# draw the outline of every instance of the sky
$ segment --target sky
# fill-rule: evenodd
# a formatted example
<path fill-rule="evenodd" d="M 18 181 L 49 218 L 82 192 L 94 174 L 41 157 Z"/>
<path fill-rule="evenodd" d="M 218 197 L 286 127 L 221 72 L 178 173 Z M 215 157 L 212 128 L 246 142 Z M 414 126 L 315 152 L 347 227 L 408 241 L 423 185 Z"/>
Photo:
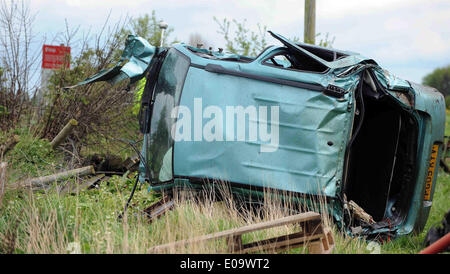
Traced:
<path fill-rule="evenodd" d="M 330 38 L 334 38 L 333 48 L 356 52 L 376 60 L 379 65 L 400 77 L 420 84 L 424 76 L 438 67 L 442 67 L 450 64 L 450 0 L 444 0 L 329 0 L 316 0 L 316 33 L 328 33 Z M 47 37 L 47 43 L 59 44 L 52 38 L 65 30 L 65 19 L 71 27 L 80 27 L 80 33 L 91 31 L 92 33 L 99 32 L 109 14 L 111 24 L 126 17 L 138 17 L 155 10 L 157 18 L 161 18 L 174 30 L 169 39 L 187 42 L 190 34 L 198 33 L 215 47 L 224 47 L 225 41 L 218 31 L 218 26 L 212 17 L 234 19 L 241 21 L 245 19 L 249 28 L 257 31 L 257 24 L 265 25 L 268 29 L 288 37 L 299 37 L 303 40 L 304 14 L 304 0 L 226 0 L 61 0 L 30 0 L 31 12 L 36 13 L 34 30 L 38 35 Z M 276 40 L 269 40 L 270 44 L 276 44 Z"/>

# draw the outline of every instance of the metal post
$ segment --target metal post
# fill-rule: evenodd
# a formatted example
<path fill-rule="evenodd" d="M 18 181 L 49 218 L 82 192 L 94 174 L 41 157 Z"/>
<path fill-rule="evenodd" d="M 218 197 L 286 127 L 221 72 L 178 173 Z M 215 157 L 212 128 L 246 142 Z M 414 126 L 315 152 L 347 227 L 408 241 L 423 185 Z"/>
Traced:
<path fill-rule="evenodd" d="M 161 32 L 160 47 L 162 47 L 163 46 L 164 36 L 165 29 L 167 29 L 168 25 L 169 24 L 165 23 L 162 19 L 159 24 L 160 30 L 161 28 Z"/>
<path fill-rule="evenodd" d="M 315 19 L 316 1 L 314 0 L 305 0 L 305 7 L 304 28 L 304 42 L 307 43 L 311 44 L 315 44 Z"/>
<path fill-rule="evenodd" d="M 163 45 L 164 33 L 164 29 L 161 29 L 161 38 L 160 41 L 161 39 L 160 43 L 161 41 L 160 46 L 161 48 Z"/>

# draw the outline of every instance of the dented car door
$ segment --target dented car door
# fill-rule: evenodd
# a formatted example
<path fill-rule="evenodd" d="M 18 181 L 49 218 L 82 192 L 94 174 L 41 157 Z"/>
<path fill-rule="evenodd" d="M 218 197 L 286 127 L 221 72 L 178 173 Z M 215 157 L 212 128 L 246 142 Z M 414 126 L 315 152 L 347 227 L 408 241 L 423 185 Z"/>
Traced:
<path fill-rule="evenodd" d="M 83 84 L 98 81 L 116 81 L 129 78 L 132 82 L 146 76 L 147 82 L 142 99 L 140 122 L 144 138 L 140 171 L 140 181 L 148 181 L 155 191 L 182 186 L 198 188 L 220 182 L 229 184 L 234 194 L 244 197 L 262 197 L 267 189 L 311 197 L 326 197 L 330 212 L 339 226 L 350 234 L 375 236 L 380 234 L 400 235 L 422 230 L 428 216 L 436 183 L 437 163 L 441 156 L 445 122 L 445 105 L 443 96 L 438 91 L 396 77 L 384 70 L 373 60 L 354 53 L 293 42 L 278 34 L 270 32 L 283 45 L 268 47 L 256 57 L 241 56 L 176 44 L 169 48 L 154 47 L 134 36 L 130 36 L 121 61 L 113 68 L 87 79 Z"/>

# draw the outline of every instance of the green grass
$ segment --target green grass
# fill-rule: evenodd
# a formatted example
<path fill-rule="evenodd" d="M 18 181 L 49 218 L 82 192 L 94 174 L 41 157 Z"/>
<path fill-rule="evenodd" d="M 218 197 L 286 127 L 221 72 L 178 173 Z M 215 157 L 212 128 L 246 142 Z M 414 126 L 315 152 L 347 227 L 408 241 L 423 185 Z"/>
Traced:
<path fill-rule="evenodd" d="M 439 172 L 434 194 L 432 207 L 426 224 L 424 229 L 419 235 L 410 235 L 398 238 L 398 239 L 382 246 L 382 253 L 416 253 L 423 249 L 423 245 L 422 244 L 427 233 L 431 226 L 439 224 L 443 218 L 445 213 L 450 210 L 450 175 L 445 173 L 441 168 Z M 450 136 L 450 111 L 446 110 L 445 136 Z"/>
<path fill-rule="evenodd" d="M 81 244 L 83 253 L 105 253 L 114 248 L 116 240 L 122 239 L 124 234 L 124 228 L 122 223 L 117 221 L 117 217 L 121 212 L 130 193 L 134 181 L 126 176 L 113 176 L 108 182 L 104 182 L 99 189 L 94 189 L 82 192 L 77 195 L 62 195 L 54 188 L 48 191 L 34 192 L 21 190 L 7 192 L 4 198 L 4 202 L 0 212 L 0 243 L 0 254 L 8 251 L 8 243 L 15 242 L 14 253 L 66 253 L 66 249 L 69 243 L 76 242 Z M 129 223 L 137 223 L 139 219 L 132 216 L 157 200 L 159 196 L 147 193 L 144 188 L 136 192 L 134 201 L 129 210 Z M 110 236 L 109 242 L 104 240 Z M 112 243 L 112 247 L 105 245 Z"/>
<path fill-rule="evenodd" d="M 79 244 L 82 253 L 145 253 L 152 252 L 152 246 L 206 234 L 244 225 L 280 217 L 286 214 L 274 206 L 268 205 L 270 212 L 261 219 L 249 214 L 243 218 L 228 203 L 200 203 L 188 200 L 181 201 L 178 207 L 159 220 L 149 223 L 142 215 L 142 210 L 160 198 L 154 193 L 149 193 L 146 186 L 138 189 L 126 217 L 120 223 L 116 218 L 121 212 L 129 196 L 134 180 L 129 176 L 115 176 L 103 183 L 100 188 L 82 192 L 77 195 L 62 195 L 54 188 L 45 192 L 32 192 L 24 190 L 8 190 L 0 201 L 0 253 L 69 253 L 68 247 L 73 243 Z M 49 142 L 35 139 L 20 131 L 20 143 L 8 155 L 10 183 L 31 176 L 43 176 L 63 167 L 63 154 L 49 150 Z M 422 243 L 427 232 L 432 225 L 439 223 L 450 208 L 450 175 L 439 170 L 431 211 L 425 229 L 419 235 L 407 235 L 380 246 L 380 253 L 417 253 L 423 248 Z M 336 243 L 334 253 L 372 253 L 371 244 L 361 239 L 349 237 L 334 229 Z M 213 246 L 192 246 L 184 250 L 172 250 L 172 252 L 205 253 L 216 253 L 224 249 L 224 243 L 218 243 Z M 292 227 L 287 227 L 280 230 L 256 233 L 245 237 L 244 242 L 277 234 L 292 231 Z M 286 253 L 305 253 L 305 249 L 293 249 Z M 446 127 L 446 135 L 450 135 L 448 131 L 450 127 Z"/>
<path fill-rule="evenodd" d="M 393 241 L 382 246 L 382 253 L 417 253 L 424 248 L 422 244 L 424 240 L 426 234 L 433 224 L 434 225 L 439 224 L 443 218 L 445 213 L 450 210 L 450 175 L 440 170 L 434 194 L 432 207 L 425 227 L 421 233 L 417 235 L 409 235 L 401 237 Z"/>
<path fill-rule="evenodd" d="M 77 195 L 62 195 L 54 190 L 43 192 L 12 191 L 6 192 L 0 214 L 0 253 L 12 252 L 17 253 L 67 253 L 70 243 L 80 243 L 81 253 L 149 253 L 152 246 L 206 234 L 265 220 L 253 216 L 242 218 L 238 214 L 222 203 L 196 203 L 188 200 L 180 203 L 176 210 L 170 212 L 162 218 L 150 224 L 140 213 L 159 198 L 156 194 L 147 192 L 145 187 L 137 190 L 125 221 L 119 222 L 116 218 L 121 212 L 131 191 L 133 180 L 125 176 L 114 176 L 107 183 L 103 183 L 100 188 L 82 192 Z M 422 248 L 423 238 L 432 224 L 439 223 L 449 207 L 450 176 L 441 172 L 438 179 L 433 204 L 425 230 L 418 235 L 410 235 L 399 238 L 381 246 L 381 253 L 418 253 Z M 372 253 L 369 243 L 361 239 L 348 237 L 335 230 L 334 232 L 336 244 L 334 252 L 350 254 L 361 253 Z M 195 246 L 183 251 L 174 250 L 170 252 L 215 253 L 225 249 L 222 241 L 215 246 Z M 266 238 L 274 233 L 281 232 L 274 231 L 255 233 L 245 237 L 244 241 Z M 274 219 L 284 215 L 275 208 L 265 219 Z M 302 248 L 292 250 L 286 253 L 302 253 L 307 252 Z M 8 245 L 14 241 L 14 248 L 10 250 Z M 287 233 L 292 228 L 286 228 L 282 233 Z"/>

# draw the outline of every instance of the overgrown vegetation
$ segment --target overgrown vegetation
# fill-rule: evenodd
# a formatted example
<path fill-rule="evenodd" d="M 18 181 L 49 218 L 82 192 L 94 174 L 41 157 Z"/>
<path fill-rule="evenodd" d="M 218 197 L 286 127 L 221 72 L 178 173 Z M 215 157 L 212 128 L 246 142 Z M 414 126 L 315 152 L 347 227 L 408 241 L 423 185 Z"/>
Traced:
<path fill-rule="evenodd" d="M 229 52 L 245 56 L 257 56 L 264 49 L 268 46 L 266 38 L 268 29 L 266 25 L 257 24 L 256 27 L 257 31 L 252 30 L 247 25 L 246 20 L 240 21 L 233 19 L 231 21 L 226 18 L 220 20 L 214 16 L 214 20 L 219 28 L 218 33 L 221 34 L 226 42 L 225 50 Z M 319 41 L 317 45 L 325 47 L 331 47 L 334 42 L 335 38 L 330 38 L 328 32 L 323 36 L 320 32 L 315 35 Z M 295 42 L 300 42 L 300 38 L 296 36 L 289 39 Z M 200 38 L 196 39 L 200 41 Z"/>
<path fill-rule="evenodd" d="M 30 11 L 26 1 L 2 1 L 0 8 L 1 19 L 0 24 L 1 35 L 0 44 L 1 59 L 0 64 L 0 127 L 6 139 L 9 135 L 5 133 L 20 128 L 29 128 L 28 135 L 48 140 L 52 140 L 71 118 L 79 123 L 61 149 L 66 152 L 63 159 L 70 158 L 70 167 L 80 165 L 84 158 L 94 153 L 115 153 L 130 152 L 130 149 L 123 149 L 122 143 L 118 142 L 117 138 L 136 140 L 143 139 L 138 130 L 137 116 L 139 109 L 140 93 L 134 94 L 133 89 L 143 90 L 142 82 L 136 86 L 128 87 L 127 83 L 115 85 L 100 83 L 69 89 L 64 88 L 73 85 L 104 69 L 108 69 L 119 60 L 127 35 L 134 34 L 144 37 L 154 44 L 160 44 L 161 31 L 158 25 L 160 21 L 153 10 L 151 15 L 147 14 L 137 18 L 128 18 L 111 25 L 108 18 L 99 34 L 84 33 L 79 27 L 69 27 L 67 20 L 65 31 L 56 35 L 53 42 L 71 47 L 71 55 L 66 57 L 66 62 L 70 63 L 70 68 L 65 66 L 47 73 L 49 77 L 47 85 L 38 88 L 38 83 L 33 75 L 37 74 L 40 68 L 36 62 L 40 55 L 41 45 L 36 52 L 32 51 L 38 43 L 32 29 L 34 15 Z M 165 31 L 166 44 L 173 29 L 169 28 Z"/>
<path fill-rule="evenodd" d="M 31 52 L 31 45 L 35 42 L 32 30 L 33 16 L 26 6 L 3 1 L 0 7 L 0 51 L 3 55 L 0 62 L 0 142 L 4 143 L 14 135 L 19 135 L 19 141 L 0 161 L 8 162 L 8 181 L 5 191 L 0 191 L 0 253 L 149 253 L 155 245 L 193 237 L 226 229 L 286 216 L 288 208 L 284 207 L 276 200 L 268 200 L 260 214 L 237 207 L 229 197 L 223 201 L 213 203 L 214 198 L 198 200 L 192 199 L 185 193 L 179 196 L 176 209 L 160 219 L 150 223 L 142 213 L 145 208 L 159 199 L 160 195 L 148 190 L 146 185 L 140 185 L 126 214 L 122 220 L 118 220 L 130 194 L 136 174 L 115 175 L 99 184 L 97 188 L 73 194 L 62 193 L 61 188 L 72 183 L 77 183 L 80 177 L 59 182 L 48 190 L 35 192 L 24 189 L 12 189 L 12 184 L 30 177 L 43 176 L 63 170 L 80 166 L 86 158 L 97 153 L 111 153 L 123 158 L 135 153 L 116 138 L 141 139 L 137 123 L 140 97 L 145 81 L 141 81 L 128 92 L 126 83 L 112 87 L 108 84 L 95 84 L 68 90 L 64 89 L 117 62 L 127 34 L 133 33 L 146 38 L 151 44 L 159 45 L 161 34 L 155 12 L 133 20 L 126 19 L 109 28 L 107 20 L 101 33 L 76 39 L 79 34 L 78 28 L 71 29 L 66 21 L 66 31 L 58 37 L 58 42 L 72 47 L 71 69 L 62 68 L 53 73 L 40 101 L 35 97 L 37 89 L 30 79 L 36 71 L 36 53 Z M 381 246 L 381 253 L 415 253 L 419 251 L 426 232 L 431 226 L 441 220 L 449 205 L 450 175 L 440 173 L 431 212 L 425 231 L 419 235 L 407 236 Z M 243 22 L 214 19 L 227 42 L 225 50 L 244 55 L 255 55 L 267 45 L 265 38 L 267 27 L 258 25 L 258 32 L 253 32 Z M 373 253 L 369 243 L 362 239 L 352 238 L 335 230 L 336 247 L 333 253 Z M 52 150 L 49 142 L 70 119 L 77 119 L 78 127 L 60 149 Z M 223 241 L 215 244 L 191 246 L 184 250 L 171 250 L 171 252 L 202 253 L 219 253 L 225 250 Z M 290 232 L 294 228 L 288 226 L 277 229 L 250 234 L 243 241 L 248 241 Z M 324 46 L 331 46 L 332 42 L 327 35 L 320 43 Z M 165 33 L 165 45 L 172 43 L 167 39 L 174 29 L 169 28 Z M 306 253 L 305 249 L 294 249 L 288 253 Z M 329 216 L 324 215 L 325 221 L 330 222 Z M 201 41 L 198 37 L 191 42 Z"/>
<path fill-rule="evenodd" d="M 423 84 L 436 88 L 438 90 L 446 96 L 450 96 L 450 65 L 446 65 L 448 66 L 437 68 L 432 72 L 424 77 L 423 82 Z"/>
<path fill-rule="evenodd" d="M 7 131 L 14 127 L 22 120 L 23 116 L 30 115 L 32 111 L 30 99 L 32 95 L 36 92 L 36 87 L 32 80 L 37 71 L 37 60 L 39 57 L 39 51 L 33 50 L 35 39 L 32 29 L 34 21 L 34 16 L 24 2 L 14 2 L 0 1 L 0 68 L 0 130 Z"/>
<path fill-rule="evenodd" d="M 61 193 L 56 186 L 46 191 L 34 192 L 26 190 L 7 190 L 0 205 L 0 253 L 149 253 L 153 246 L 237 227 L 251 223 L 269 220 L 285 216 L 286 208 L 281 208 L 281 202 L 275 199 L 266 201 L 263 214 L 255 215 L 255 211 L 238 210 L 231 199 L 213 203 L 213 199 L 191 200 L 187 194 L 180 195 L 176 209 L 150 224 L 142 211 L 161 197 L 152 191 L 148 192 L 148 185 L 140 185 L 123 221 L 116 219 L 122 211 L 131 191 L 135 174 L 127 174 L 123 176 L 114 176 L 110 179 L 101 183 L 99 187 L 70 195 Z M 45 175 L 59 168 L 60 158 L 64 155 L 62 151 L 53 152 L 49 150 L 48 143 L 28 134 L 26 130 L 14 132 L 20 135 L 20 141 L 8 157 L 10 165 L 9 171 L 10 183 L 21 179 L 19 174 L 30 174 Z M 441 221 L 448 208 L 448 198 L 450 194 L 450 175 L 440 171 L 429 219 L 423 232 L 418 235 L 405 236 L 379 246 L 381 253 L 417 253 L 423 248 L 422 243 L 429 228 Z M 333 253 L 362 254 L 376 253 L 378 246 L 363 239 L 352 238 L 335 229 L 334 233 L 336 244 Z M 220 253 L 226 251 L 225 242 L 219 242 L 209 245 L 193 245 L 184 249 L 170 250 L 167 252 L 194 253 Z M 246 242 L 291 232 L 293 228 L 289 226 L 251 234 L 243 239 Z M 302 247 L 288 251 L 288 253 L 308 253 Z M 75 180 L 71 179 L 57 184 L 62 187 Z M 330 216 L 324 216 L 329 223 Z"/>
<path fill-rule="evenodd" d="M 436 88 L 438 91 L 442 93 L 445 97 L 446 108 L 450 110 L 450 65 L 446 65 L 448 66 L 437 68 L 423 78 L 423 84 L 429 86 Z"/>
<path fill-rule="evenodd" d="M 151 253 L 153 246 L 242 226 L 247 224 L 275 219 L 286 215 L 289 207 L 275 199 L 269 199 L 262 208 L 262 214 L 237 208 L 230 198 L 220 202 L 213 202 L 214 198 L 198 200 L 190 198 L 188 192 L 184 192 L 179 196 L 175 210 L 168 212 L 165 216 L 150 223 L 142 213 L 143 209 L 159 199 L 159 195 L 148 191 L 145 185 L 139 188 L 127 213 L 120 222 L 117 218 L 125 204 L 132 188 L 133 179 L 126 176 L 114 176 L 107 182 L 103 182 L 98 188 L 71 195 L 64 195 L 57 191 L 56 187 L 44 192 L 8 191 L 0 208 L 0 253 L 69 253 L 73 252 L 90 253 Z M 450 176 L 440 172 L 430 217 L 425 229 L 421 234 L 402 237 L 380 246 L 380 253 L 417 253 L 423 248 L 422 243 L 427 230 L 434 224 L 439 223 L 448 208 L 448 196 L 450 192 Z M 336 244 L 333 253 L 366 254 L 377 252 L 378 246 L 360 239 L 350 237 L 334 229 L 334 233 Z M 166 252 L 193 253 L 226 253 L 226 246 L 223 241 L 212 243 L 187 246 L 186 249 L 169 250 Z M 287 226 L 253 233 L 244 238 L 243 243 L 293 232 L 293 227 Z M 288 251 L 288 253 L 308 253 L 303 247 Z M 329 216 L 324 217 L 329 221 Z"/>
<path fill-rule="evenodd" d="M 51 147 L 48 140 L 36 138 L 31 134 L 23 131 L 20 135 L 20 140 L 12 150 L 9 155 L 9 164 L 12 169 L 16 171 L 14 175 L 18 176 L 23 175 L 33 176 L 33 177 L 46 175 L 53 172 L 58 168 L 63 167 L 58 163 L 60 161 Z"/>

